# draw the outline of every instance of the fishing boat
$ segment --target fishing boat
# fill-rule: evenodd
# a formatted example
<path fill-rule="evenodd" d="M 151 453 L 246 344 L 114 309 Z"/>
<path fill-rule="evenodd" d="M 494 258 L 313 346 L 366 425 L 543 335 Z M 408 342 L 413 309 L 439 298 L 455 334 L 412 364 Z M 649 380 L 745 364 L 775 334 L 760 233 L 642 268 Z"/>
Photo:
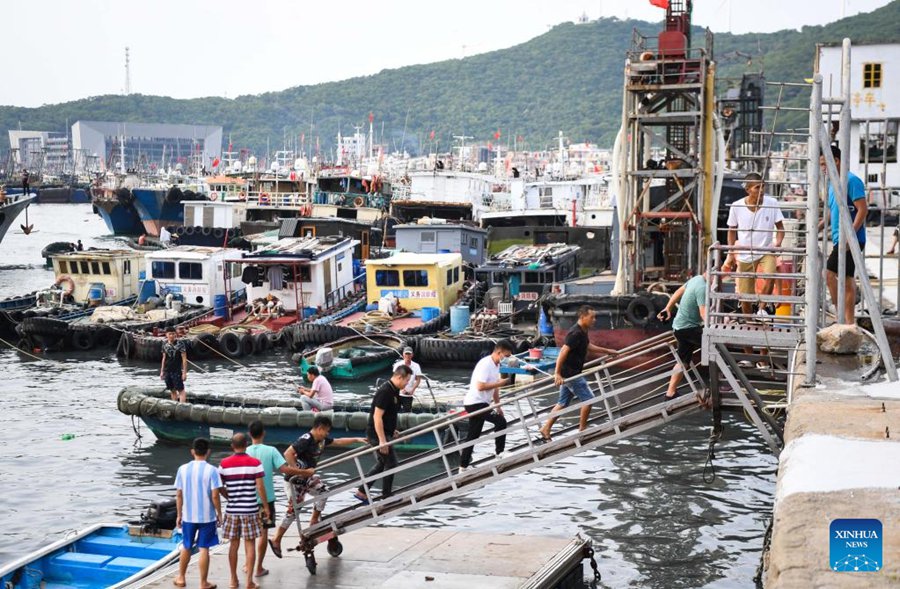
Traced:
<path fill-rule="evenodd" d="M 405 338 L 393 335 L 359 334 L 343 338 L 325 345 L 317 350 L 301 355 L 299 363 L 301 374 L 305 375 L 309 367 L 317 366 L 322 373 L 333 379 L 357 380 L 370 375 L 385 371 L 396 361 L 401 358 L 401 350 L 406 344 Z"/>
<path fill-rule="evenodd" d="M 105 177 L 98 176 L 90 188 L 92 204 L 95 212 L 102 218 L 110 232 L 114 235 L 140 235 L 144 233 L 143 226 L 138 212 L 134 205 L 134 195 L 130 189 L 140 183 L 135 176 L 119 176 L 109 171 Z"/>
<path fill-rule="evenodd" d="M 40 549 L 0 568 L 0 586 L 8 589 L 79 588 L 84 589 L 125 587 L 176 561 L 182 544 L 181 532 L 150 534 L 140 527 L 134 527 L 123 524 L 108 524 L 98 523 Z"/>
<path fill-rule="evenodd" d="M 159 439 L 173 442 L 188 443 L 197 437 L 205 437 L 215 443 L 229 443 L 234 433 L 245 432 L 252 421 L 259 420 L 265 425 L 267 444 L 288 445 L 310 429 L 316 415 L 327 415 L 332 421 L 331 437 L 364 437 L 367 426 L 370 400 L 365 398 L 355 402 L 338 402 L 332 410 L 317 412 L 303 410 L 300 400 L 190 392 L 187 393 L 187 403 L 172 402 L 168 391 L 149 387 L 126 387 L 118 394 L 117 407 L 121 413 L 139 417 Z M 423 401 L 413 404 L 413 412 L 399 414 L 398 428 L 402 431 L 423 425 L 433 419 L 461 409 L 455 404 Z M 432 432 L 411 438 L 397 447 L 399 451 L 415 452 L 433 448 L 438 445 Z"/>
<path fill-rule="evenodd" d="M 0 189 L 0 241 L 1 243 L 5 235 L 16 219 L 23 210 L 37 198 L 33 193 L 27 196 L 15 195 L 7 195 Z"/>

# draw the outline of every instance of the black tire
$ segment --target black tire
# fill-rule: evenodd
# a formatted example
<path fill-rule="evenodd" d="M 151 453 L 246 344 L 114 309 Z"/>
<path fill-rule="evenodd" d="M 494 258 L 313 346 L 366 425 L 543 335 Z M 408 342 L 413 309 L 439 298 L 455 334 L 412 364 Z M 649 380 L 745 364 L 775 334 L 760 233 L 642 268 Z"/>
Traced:
<path fill-rule="evenodd" d="M 65 321 L 51 318 L 35 316 L 24 318 L 18 327 L 23 335 L 34 336 L 56 337 L 61 338 L 67 334 L 69 326 Z"/>
<path fill-rule="evenodd" d="M 184 228 L 184 235 L 188 236 L 192 236 L 195 234 L 196 230 L 194 226 L 189 226 Z"/>
<path fill-rule="evenodd" d="M 268 333 L 259 333 L 252 336 L 253 340 L 253 354 L 257 355 L 265 353 L 269 348 L 270 341 L 269 343 Z"/>
<path fill-rule="evenodd" d="M 17 341 L 16 345 L 17 351 L 22 352 L 32 353 L 35 349 L 36 345 L 34 341 L 31 337 L 27 336 L 23 336 Z"/>
<path fill-rule="evenodd" d="M 655 307 L 652 300 L 642 296 L 637 296 L 630 301 L 625 312 L 625 319 L 635 326 L 642 327 L 651 321 L 655 315 Z"/>
<path fill-rule="evenodd" d="M 197 200 L 197 195 L 194 191 L 190 189 L 186 189 L 185 191 L 184 189 L 182 196 L 182 200 L 190 201 L 193 200 Z"/>
<path fill-rule="evenodd" d="M 212 233 L 213 237 L 220 240 L 224 238 L 225 232 L 225 230 L 221 228 L 214 228 Z"/>
<path fill-rule="evenodd" d="M 117 351 L 117 356 L 126 358 L 131 358 L 134 352 L 134 337 L 131 333 L 123 332 L 120 337 L 119 344 Z"/>
<path fill-rule="evenodd" d="M 252 335 L 248 333 L 246 333 L 240 338 L 243 351 L 243 355 L 247 356 L 252 354 L 254 351 L 254 339 Z"/>
<path fill-rule="evenodd" d="M 191 340 L 191 350 L 195 357 L 203 359 L 209 358 L 215 356 L 218 348 L 218 341 L 214 335 L 210 333 L 203 333 Z"/>
<path fill-rule="evenodd" d="M 120 340 L 119 331 L 105 325 L 98 330 L 95 336 L 95 346 L 106 348 L 114 348 Z"/>
<path fill-rule="evenodd" d="M 200 234 L 207 237 L 211 235 L 212 233 L 212 228 L 208 227 L 204 227 L 200 228 Z"/>
<path fill-rule="evenodd" d="M 343 546 L 341 542 L 336 538 L 331 538 L 327 543 L 327 551 L 330 556 L 334 557 L 338 557 L 342 554 L 343 550 Z"/>
<path fill-rule="evenodd" d="M 244 354 L 244 348 L 241 339 L 237 333 L 231 331 L 220 335 L 218 341 L 220 351 L 230 358 L 241 358 Z"/>
<path fill-rule="evenodd" d="M 266 334 L 267 340 L 268 338 L 270 348 L 275 348 L 283 345 L 284 341 L 284 335 L 282 331 L 272 332 Z"/>
<path fill-rule="evenodd" d="M 73 329 L 70 334 L 70 342 L 73 347 L 74 348 L 81 351 L 88 351 L 94 348 L 95 344 L 95 335 L 93 329 Z"/>
<path fill-rule="evenodd" d="M 169 189 L 169 190 L 165 198 L 166 202 L 172 204 L 176 204 L 180 202 L 183 198 L 183 193 L 178 187 L 174 186 Z"/>

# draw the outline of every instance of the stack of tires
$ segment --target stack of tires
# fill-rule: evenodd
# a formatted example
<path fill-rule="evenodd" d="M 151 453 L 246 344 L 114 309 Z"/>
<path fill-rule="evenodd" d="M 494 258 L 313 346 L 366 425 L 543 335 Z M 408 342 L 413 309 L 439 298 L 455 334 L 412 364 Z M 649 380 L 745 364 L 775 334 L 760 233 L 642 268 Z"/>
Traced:
<path fill-rule="evenodd" d="M 16 327 L 16 331 L 21 339 L 17 347 L 28 350 L 38 348 L 45 350 L 60 350 L 64 345 L 69 326 L 67 322 L 55 318 L 33 316 L 35 317 L 24 317 Z"/>

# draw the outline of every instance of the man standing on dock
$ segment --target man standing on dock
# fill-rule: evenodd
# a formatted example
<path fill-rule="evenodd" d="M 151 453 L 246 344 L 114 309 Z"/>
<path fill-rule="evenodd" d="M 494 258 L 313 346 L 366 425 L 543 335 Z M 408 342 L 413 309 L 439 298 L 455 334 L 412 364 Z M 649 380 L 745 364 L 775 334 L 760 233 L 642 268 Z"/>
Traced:
<path fill-rule="evenodd" d="M 30 190 L 29 181 L 30 175 L 27 169 L 23 169 L 22 174 L 23 197 L 27 198 L 29 194 Z"/>
<path fill-rule="evenodd" d="M 511 378 L 500 378 L 500 362 L 512 354 L 512 344 L 506 340 L 500 340 L 495 345 L 491 354 L 481 359 L 473 370 L 468 391 L 464 399 L 464 408 L 469 415 L 466 442 L 471 442 L 480 438 L 485 421 L 492 423 L 495 431 L 505 430 L 507 423 L 501 407 L 475 415 L 471 415 L 489 407 L 491 403 L 499 404 L 500 398 L 499 389 L 511 382 Z M 474 445 L 462 449 L 460 461 L 460 471 L 466 470 L 471 463 L 474 447 Z M 505 449 L 505 434 L 495 438 L 495 453 L 499 458 Z"/>
<path fill-rule="evenodd" d="M 191 450 L 193 460 L 179 467 L 175 480 L 177 515 L 176 527 L 181 527 L 183 535 L 183 546 L 180 553 L 179 572 L 174 581 L 176 587 L 186 587 L 185 575 L 194 548 L 198 548 L 199 554 L 200 589 L 210 589 L 216 586 L 208 582 L 209 562 L 209 549 L 219 543 L 216 531 L 217 522 L 222 522 L 219 490 L 223 485 L 217 469 L 206 461 L 210 451 L 209 441 L 204 438 L 195 438 Z"/>
<path fill-rule="evenodd" d="M 395 369 L 402 364 L 409 367 L 412 372 L 412 376 L 408 383 L 400 393 L 400 412 L 405 413 L 411 412 L 415 392 L 422 380 L 422 373 L 420 365 L 413 360 L 413 349 L 408 346 L 404 348 L 401 359 L 396 361 L 392 368 Z"/>
<path fill-rule="evenodd" d="M 172 400 L 176 400 L 182 403 L 186 403 L 186 393 L 184 383 L 187 376 L 187 357 L 185 343 L 177 338 L 174 327 L 168 327 L 165 332 L 166 340 L 162 348 L 162 357 L 160 371 L 160 378 L 164 380 L 166 387 L 170 392 Z"/>
<path fill-rule="evenodd" d="M 268 500 L 263 480 L 264 470 L 260 461 L 247 454 L 248 438 L 245 433 L 237 433 L 232 438 L 233 454 L 222 461 L 219 468 L 219 472 L 224 483 L 223 494 L 227 500 L 225 519 L 222 531 L 223 538 L 230 541 L 228 558 L 231 578 L 230 587 L 238 587 L 237 564 L 240 541 L 243 540 L 245 552 L 246 589 L 255 589 L 259 586 L 253 581 L 256 557 L 255 542 L 262 534 L 258 496 L 265 519 L 271 519 Z"/>
<path fill-rule="evenodd" d="M 563 346 L 560 350 L 555 369 L 554 378 L 556 384 L 560 386 L 558 402 L 551 411 L 549 418 L 540 431 L 542 440 L 549 441 L 551 437 L 551 429 L 557 418 L 556 414 L 564 409 L 576 398 L 580 401 L 589 401 L 595 397 L 584 377 L 578 376 L 583 370 L 588 352 L 598 355 L 609 354 L 616 354 L 617 350 L 594 345 L 590 343 L 588 333 L 595 322 L 596 312 L 591 306 L 583 305 L 578 310 L 578 320 L 568 333 Z M 591 406 L 587 405 L 580 409 L 579 418 L 579 431 L 586 429 Z"/>
<path fill-rule="evenodd" d="M 668 321 L 672 315 L 672 309 L 681 301 L 676 315 L 672 325 L 677 344 L 677 355 L 685 369 L 689 367 L 694 353 L 702 346 L 703 327 L 706 315 L 706 295 L 708 275 L 705 271 L 702 275 L 694 276 L 678 289 L 671 297 L 667 305 L 657 316 L 661 321 Z M 671 399 L 677 396 L 677 388 L 684 375 L 680 366 L 675 364 L 666 394 L 666 399 Z"/>
<path fill-rule="evenodd" d="M 847 206 L 852 220 L 852 227 L 863 255 L 865 254 L 866 236 L 865 223 L 868 211 L 864 182 L 857 176 L 848 170 L 848 185 L 846 189 L 846 203 L 839 203 L 832 183 L 828 182 L 828 202 L 831 225 L 831 236 L 833 247 L 826 263 L 826 281 L 832 301 L 837 308 L 838 302 L 839 242 L 841 238 L 839 230 L 840 206 Z M 856 298 L 855 264 L 848 244 L 845 256 L 844 311 L 843 324 L 855 324 L 856 320 L 855 312 Z M 840 164 L 841 150 L 836 146 L 831 146 L 831 151 L 835 162 L 837 174 L 841 174 Z M 826 159 L 824 155 L 820 157 L 820 167 L 826 171 Z M 824 226 L 824 218 L 819 224 L 819 230 Z"/>
<path fill-rule="evenodd" d="M 375 466 L 366 475 L 366 479 L 397 467 L 398 461 L 394 447 L 387 445 L 390 439 L 398 435 L 397 427 L 400 404 L 400 392 L 408 383 L 413 374 L 410 368 L 404 365 L 399 365 L 394 370 L 391 378 L 377 389 L 372 401 L 367 427 L 367 438 L 370 445 L 377 447 Z M 393 475 L 382 477 L 382 498 L 390 497 L 392 491 Z M 367 504 L 371 499 L 366 493 L 365 486 L 359 486 L 353 497 Z M 370 489 L 373 483 L 367 483 Z"/>

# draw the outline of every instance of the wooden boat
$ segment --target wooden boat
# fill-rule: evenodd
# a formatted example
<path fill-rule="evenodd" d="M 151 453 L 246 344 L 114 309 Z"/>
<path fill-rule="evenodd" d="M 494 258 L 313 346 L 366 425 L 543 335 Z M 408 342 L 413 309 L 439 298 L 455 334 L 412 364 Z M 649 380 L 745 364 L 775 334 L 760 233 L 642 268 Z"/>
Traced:
<path fill-rule="evenodd" d="M 388 370 L 401 356 L 402 349 L 406 344 L 406 340 L 400 336 L 383 334 L 359 334 L 339 339 L 311 352 L 302 355 L 299 362 L 301 374 L 305 375 L 310 366 L 316 365 L 322 373 L 333 379 L 357 379 Z"/>
<path fill-rule="evenodd" d="M 303 410 L 299 400 L 188 392 L 187 403 L 171 401 L 168 392 L 159 388 L 141 387 L 126 387 L 118 394 L 117 405 L 120 412 L 139 417 L 159 439 L 187 444 L 197 437 L 205 437 L 216 443 L 229 443 L 234 433 L 245 432 L 252 421 L 260 420 L 266 428 L 266 441 L 271 444 L 288 445 L 310 429 L 317 412 Z M 331 437 L 365 437 L 370 400 L 366 400 L 338 403 L 332 410 L 319 412 L 332 420 Z M 413 403 L 413 413 L 400 413 L 398 427 L 401 431 L 422 425 L 435 418 L 462 409 L 457 404 L 425 402 Z M 413 452 L 431 449 L 437 446 L 434 434 L 428 433 L 413 438 L 397 447 L 399 451 Z"/>
<path fill-rule="evenodd" d="M 0 568 L 0 586 L 10 589 L 24 589 L 76 587 L 84 589 L 125 587 L 176 561 L 178 557 L 183 537 L 180 532 L 168 534 L 148 534 L 139 527 L 132 527 L 122 524 L 95 524 L 69 537 L 64 538 Z"/>

